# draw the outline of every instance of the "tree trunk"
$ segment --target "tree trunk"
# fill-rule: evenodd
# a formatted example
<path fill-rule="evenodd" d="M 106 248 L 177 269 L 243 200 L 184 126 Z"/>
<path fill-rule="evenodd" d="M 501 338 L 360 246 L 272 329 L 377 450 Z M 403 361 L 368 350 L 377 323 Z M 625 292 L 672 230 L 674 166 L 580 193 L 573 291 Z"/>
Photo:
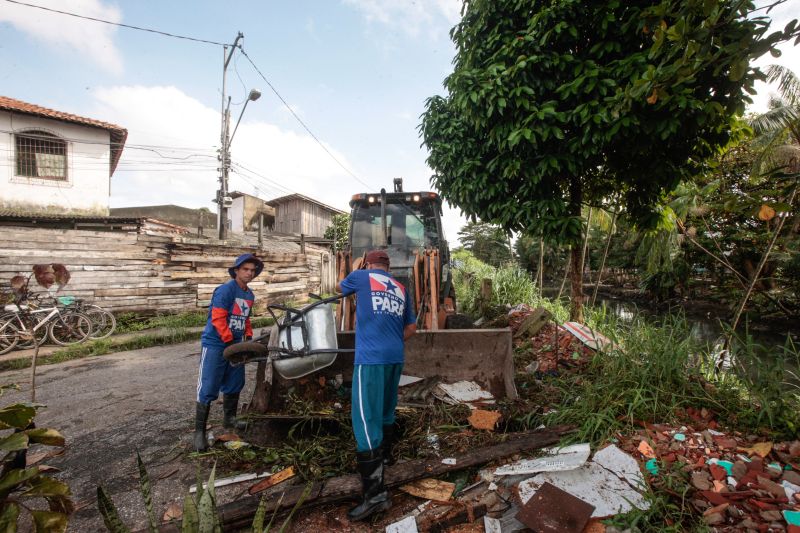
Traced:
<path fill-rule="evenodd" d="M 570 320 L 583 324 L 584 320 L 583 312 L 582 263 L 582 249 L 573 246 L 570 258 L 570 279 L 571 283 L 570 308 Z"/>
<path fill-rule="evenodd" d="M 537 281 L 539 288 L 541 294 L 543 294 L 543 271 L 544 263 L 543 259 L 544 249 L 544 243 L 543 238 L 540 237 L 539 244 L 539 251 L 538 272 Z"/>
<path fill-rule="evenodd" d="M 570 310 L 570 319 L 582 324 L 584 320 L 583 313 L 583 292 L 582 288 L 583 274 L 583 247 L 573 246 L 571 251 L 570 270 L 571 285 Z M 579 219 L 581 218 L 582 190 L 580 180 L 578 177 L 573 176 L 570 183 L 570 214 Z M 588 240 L 588 219 L 586 229 Z"/>
<path fill-rule="evenodd" d="M 618 212 L 616 208 L 613 213 L 612 219 L 607 238 L 606 244 L 594 288 L 593 295 L 591 301 L 591 305 L 594 306 L 601 281 L 609 249 Z"/>

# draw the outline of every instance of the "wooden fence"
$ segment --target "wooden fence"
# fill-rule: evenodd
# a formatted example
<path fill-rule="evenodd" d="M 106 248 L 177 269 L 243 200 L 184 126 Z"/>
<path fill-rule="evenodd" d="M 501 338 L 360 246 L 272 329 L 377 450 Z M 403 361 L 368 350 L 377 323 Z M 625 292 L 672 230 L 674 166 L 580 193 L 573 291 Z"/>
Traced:
<path fill-rule="evenodd" d="M 134 231 L 102 231 L 3 226 L 0 230 L 0 286 L 7 287 L 10 277 L 19 274 L 28 275 L 36 263 L 63 263 L 71 273 L 71 280 L 60 293 L 85 299 L 114 311 L 176 312 L 206 307 L 216 286 L 230 278 L 227 269 L 239 254 L 252 252 L 265 262 L 264 272 L 249 285 L 256 295 L 256 310 L 261 312 L 267 303 L 304 300 L 309 292 L 331 292 L 334 268 L 329 250 L 305 243 L 302 253 L 300 245 L 292 242 L 265 239 L 260 248 L 255 238 L 245 237 L 238 244 L 173 235 L 149 234 L 141 229 Z"/>

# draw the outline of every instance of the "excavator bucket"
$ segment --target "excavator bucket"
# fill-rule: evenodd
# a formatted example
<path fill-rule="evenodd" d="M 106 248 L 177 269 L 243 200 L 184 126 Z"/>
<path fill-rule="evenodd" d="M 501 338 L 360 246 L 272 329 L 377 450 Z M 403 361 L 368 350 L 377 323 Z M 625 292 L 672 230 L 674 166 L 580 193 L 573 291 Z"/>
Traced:
<path fill-rule="evenodd" d="M 406 344 L 403 374 L 420 378 L 439 377 L 443 382 L 452 383 L 463 380 L 474 381 L 498 399 L 506 398 L 513 399 L 517 397 L 514 378 L 512 335 L 509 329 L 426 330 L 418 331 Z M 281 377 L 278 373 L 259 368 L 254 396 L 251 408 L 258 412 L 279 413 L 284 409 L 290 388 L 295 396 L 310 398 L 319 397 L 319 387 L 332 380 L 347 382 L 352 380 L 354 357 L 352 353 L 339 353 L 333 364 L 301 380 L 288 380 Z M 338 348 L 345 349 L 354 348 L 355 334 L 351 331 L 337 333 Z"/>

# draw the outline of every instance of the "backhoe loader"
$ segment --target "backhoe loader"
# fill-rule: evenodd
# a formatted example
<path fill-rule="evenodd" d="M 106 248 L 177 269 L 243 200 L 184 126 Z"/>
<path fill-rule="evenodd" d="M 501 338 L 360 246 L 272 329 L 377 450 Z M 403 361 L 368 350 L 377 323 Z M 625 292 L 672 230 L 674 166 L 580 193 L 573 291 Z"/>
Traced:
<path fill-rule="evenodd" d="M 515 398 L 512 336 L 509 329 L 476 329 L 465 315 L 458 315 L 448 246 L 442 228 L 442 200 L 435 192 L 404 192 L 401 179 L 395 179 L 393 192 L 361 193 L 352 196 L 348 248 L 337 252 L 337 281 L 341 281 L 353 270 L 365 267 L 364 261 L 367 251 L 383 248 L 389 256 L 391 273 L 405 288 L 418 320 L 418 333 L 406 342 L 404 374 L 420 378 L 439 377 L 443 382 L 474 381 L 497 398 Z M 295 326 L 298 339 L 310 338 L 308 332 L 299 334 L 311 321 L 304 318 L 303 310 L 272 306 L 283 313 L 282 325 L 272 329 L 271 339 L 262 337 L 262 344 L 272 346 L 261 351 L 257 359 L 240 349 L 239 361 L 266 360 L 269 366 L 259 365 L 256 388 L 250 408 L 258 412 L 280 412 L 286 401 L 288 390 L 305 397 L 313 396 L 317 385 L 331 380 L 349 382 L 352 375 L 355 334 L 355 299 L 347 296 L 335 307 L 336 350 L 312 350 L 309 346 L 289 349 L 277 345 L 278 328 L 285 328 L 281 338 L 293 339 L 285 333 Z M 299 379 L 296 371 L 289 380 L 280 369 L 274 373 L 270 360 L 283 359 L 280 365 L 292 367 L 291 356 L 297 361 L 297 368 L 309 372 Z M 339 353 L 334 357 L 330 356 L 331 351 Z"/>

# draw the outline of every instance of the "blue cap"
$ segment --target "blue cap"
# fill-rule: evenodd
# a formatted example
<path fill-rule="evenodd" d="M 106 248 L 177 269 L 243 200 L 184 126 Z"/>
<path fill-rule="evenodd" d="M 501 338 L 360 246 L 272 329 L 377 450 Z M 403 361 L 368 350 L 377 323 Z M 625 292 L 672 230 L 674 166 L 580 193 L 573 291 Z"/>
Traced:
<path fill-rule="evenodd" d="M 250 253 L 246 253 L 241 255 L 237 257 L 233 266 L 228 269 L 229 274 L 233 278 L 237 277 L 236 276 L 235 270 L 239 268 L 243 264 L 247 262 L 255 263 L 256 267 L 255 275 L 254 277 L 258 276 L 262 271 L 264 266 L 262 261 L 254 255 Z"/>

